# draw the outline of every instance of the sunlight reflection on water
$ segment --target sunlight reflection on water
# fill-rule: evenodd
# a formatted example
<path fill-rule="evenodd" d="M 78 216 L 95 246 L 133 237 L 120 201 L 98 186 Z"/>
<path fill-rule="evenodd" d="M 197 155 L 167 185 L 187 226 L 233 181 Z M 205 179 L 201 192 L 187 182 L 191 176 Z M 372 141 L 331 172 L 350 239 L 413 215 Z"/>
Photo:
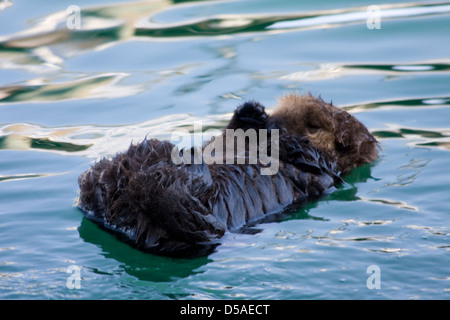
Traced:
<path fill-rule="evenodd" d="M 380 3 L 382 17 L 380 30 L 369 30 L 366 25 L 367 8 L 356 2 L 244 1 L 159 1 L 80 1 L 80 28 L 67 28 L 67 5 L 46 1 L 0 1 L 0 203 L 0 296 L 8 298 L 167 299 L 225 298 L 268 299 L 299 299 L 448 298 L 449 233 L 448 218 L 449 197 L 448 151 L 450 147 L 449 28 L 449 2 L 414 2 Z M 176 128 L 193 129 L 194 122 L 201 122 L 204 128 L 224 128 L 235 107 L 247 100 L 260 100 L 271 112 L 277 97 L 292 91 L 319 95 L 350 112 L 367 125 L 381 143 L 381 156 L 377 162 L 352 172 L 345 184 L 319 201 L 309 204 L 288 218 L 258 226 L 248 234 L 228 233 L 215 253 L 202 259 L 180 260 L 157 257 L 134 250 L 84 218 L 73 205 L 77 195 L 77 178 L 94 160 L 109 157 L 146 138 L 168 139 Z M 82 290 L 75 292 L 66 289 L 66 267 L 74 264 L 83 266 Z M 382 290 L 376 292 L 366 289 L 366 267 L 375 264 L 382 269 Z"/>

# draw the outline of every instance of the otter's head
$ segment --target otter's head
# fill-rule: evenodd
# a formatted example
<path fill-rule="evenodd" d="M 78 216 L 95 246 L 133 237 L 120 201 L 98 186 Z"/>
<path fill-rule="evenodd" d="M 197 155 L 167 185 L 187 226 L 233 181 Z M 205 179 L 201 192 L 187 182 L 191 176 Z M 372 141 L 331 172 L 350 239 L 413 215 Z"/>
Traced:
<path fill-rule="evenodd" d="M 336 160 L 338 168 L 343 174 L 347 173 L 354 168 L 363 164 L 374 161 L 378 157 L 377 146 L 377 141 L 364 125 L 353 116 L 343 110 L 310 95 L 301 96 L 294 94 L 290 94 L 280 99 L 271 116 L 272 119 L 279 125 L 285 128 L 292 135 L 296 135 L 305 136 L 309 138 L 314 146 L 330 160 Z"/>

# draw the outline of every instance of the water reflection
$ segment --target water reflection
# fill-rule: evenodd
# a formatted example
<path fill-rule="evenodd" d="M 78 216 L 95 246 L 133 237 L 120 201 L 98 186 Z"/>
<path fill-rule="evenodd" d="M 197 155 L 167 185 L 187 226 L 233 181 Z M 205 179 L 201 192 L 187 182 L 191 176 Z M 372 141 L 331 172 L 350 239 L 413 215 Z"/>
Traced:
<path fill-rule="evenodd" d="M 2 0 L 0 3 L 0 11 L 1 11 L 13 5 L 13 3 L 9 0 Z"/>
<path fill-rule="evenodd" d="M 167 9 L 176 8 L 179 1 L 159 0 L 155 1 L 144 1 L 80 9 L 80 28 L 69 28 L 67 23 L 70 13 L 63 11 L 56 12 L 39 20 L 29 29 L 0 39 L 0 52 L 32 53 L 33 49 L 45 47 L 49 48 L 49 56 L 61 56 L 68 57 L 82 53 L 88 50 L 93 50 L 135 37 L 160 38 L 170 39 L 182 37 L 214 36 L 261 32 L 268 33 L 312 28 L 337 27 L 350 23 L 364 23 L 367 18 L 366 7 L 361 7 L 336 10 L 327 10 L 315 12 L 295 12 L 284 14 L 233 14 L 208 16 L 189 21 L 179 21 L 172 23 L 159 23 L 154 20 L 155 15 Z M 446 2 L 426 5 L 411 3 L 380 5 L 384 19 L 413 18 L 419 16 L 439 14 L 449 14 L 450 6 Z"/>
<path fill-rule="evenodd" d="M 172 5 L 172 1 L 162 0 L 156 1 L 145 1 L 81 9 L 80 28 L 68 28 L 67 21 L 71 14 L 70 12 L 62 11 L 57 12 L 41 19 L 34 26 L 29 29 L 14 35 L 1 39 L 0 46 L 0 50 L 21 50 L 53 45 L 60 44 L 65 44 L 64 48 L 59 48 L 69 56 L 78 51 L 82 51 L 88 49 L 93 49 L 107 43 L 129 38 L 134 35 L 134 25 L 138 19 L 144 16 L 153 14 Z"/>
<path fill-rule="evenodd" d="M 389 107 L 390 109 L 397 108 L 406 107 L 404 108 L 417 107 L 444 106 L 450 105 L 450 96 L 437 96 L 435 97 L 429 97 L 417 98 L 403 99 L 383 101 L 377 101 L 355 105 L 348 106 L 344 107 L 345 110 L 353 112 L 358 112 L 373 109 L 379 109 Z"/>
<path fill-rule="evenodd" d="M 423 63 L 419 62 L 410 64 L 347 64 L 325 63 L 317 65 L 309 63 L 302 63 L 302 70 L 288 73 L 282 72 L 278 75 L 271 74 L 266 76 L 259 76 L 264 79 L 279 78 L 280 80 L 297 81 L 320 81 L 345 77 L 352 76 L 382 75 L 390 79 L 408 74 L 429 74 L 448 73 L 450 70 L 450 65 L 444 61 L 435 63 Z M 371 103 L 355 106 L 347 106 L 346 109 L 351 110 L 361 110 L 372 109 L 396 103 L 407 106 L 412 105 L 437 105 L 448 104 L 450 98 L 446 97 L 435 97 L 430 98 L 392 101 L 381 101 L 376 103 Z"/>
<path fill-rule="evenodd" d="M 438 236 L 446 236 L 450 235 L 450 228 L 445 226 L 437 227 L 433 227 L 417 225 L 408 225 L 405 227 L 410 229 L 417 230 L 421 230 L 425 233 L 429 235 Z"/>
<path fill-rule="evenodd" d="M 346 184 L 321 201 L 312 203 L 288 217 L 280 217 L 283 223 L 261 224 L 249 231 L 258 235 L 229 235 L 212 259 L 173 260 L 142 253 L 117 240 L 77 213 L 74 218 L 79 230 L 82 253 L 72 252 L 77 262 L 89 256 L 92 272 L 112 274 L 98 285 L 99 292 L 121 291 L 121 297 L 142 297 L 140 290 L 160 291 L 161 286 L 192 293 L 194 297 L 218 297 L 217 290 L 230 289 L 251 298 L 255 288 L 263 291 L 291 281 L 296 295 L 317 284 L 312 268 L 332 271 L 320 276 L 322 291 L 331 296 L 356 297 L 362 281 L 347 286 L 353 295 L 339 289 L 335 294 L 336 278 L 331 272 L 344 265 L 350 273 L 364 272 L 364 262 L 383 264 L 397 254 L 410 254 L 395 267 L 415 265 L 421 274 L 405 273 L 397 282 L 409 283 L 407 278 L 444 275 L 445 251 L 449 228 L 439 227 L 444 218 L 446 184 L 441 164 L 445 165 L 446 150 L 450 150 L 450 128 L 444 121 L 450 102 L 450 97 L 444 87 L 450 71 L 450 64 L 444 52 L 447 13 L 436 11 L 449 3 L 416 3 L 389 5 L 396 15 L 380 32 L 366 35 L 362 8 L 354 8 L 355 2 L 342 3 L 344 10 L 292 11 L 286 14 L 273 13 L 292 1 L 260 5 L 259 1 L 233 2 L 231 15 L 216 14 L 227 1 L 208 1 L 191 10 L 193 1 L 164 1 L 154 0 L 82 8 L 82 29 L 67 29 L 65 8 L 55 3 L 58 12 L 43 17 L 29 12 L 26 22 L 28 30 L 0 38 L 0 108 L 4 117 L 0 121 L 0 152 L 16 154 L 5 150 L 30 150 L 17 155 L 26 157 L 28 161 L 15 165 L 6 159 L 0 181 L 5 189 L 48 175 L 48 162 L 36 156 L 53 151 L 63 155 L 61 167 L 74 157 L 87 157 L 91 160 L 110 156 L 147 136 L 167 139 L 172 129 L 190 127 L 194 121 L 202 121 L 204 128 L 223 128 L 232 108 L 244 99 L 256 98 L 266 102 L 287 89 L 312 91 L 355 103 L 345 108 L 352 112 L 364 111 L 359 115 L 389 150 L 377 164 L 356 170 L 346 177 Z M 46 298 L 45 290 L 64 287 L 64 283 L 55 283 L 35 273 L 47 262 L 60 257 L 59 234 L 43 234 L 37 229 L 25 239 L 44 239 L 49 245 L 46 258 L 29 257 L 18 274 L 25 279 L 15 291 L 16 296 L 31 294 Z M 34 187 L 27 193 L 18 188 L 17 197 L 45 210 L 55 198 L 71 206 L 72 199 L 61 198 L 61 192 L 49 192 L 40 200 Z M 252 275 L 225 288 L 221 270 L 234 280 L 243 272 Z M 29 241 L 17 240 L 17 257 L 28 257 Z M 436 297 L 445 286 L 416 281 L 415 289 L 433 288 Z M 72 176 L 66 190 L 71 196 L 76 190 L 76 177 Z M 55 215 L 40 216 L 41 223 L 54 226 Z M 148 105 L 180 106 L 160 113 Z M 105 258 L 119 268 L 104 270 L 99 266 Z M 16 234 L 18 229 L 5 225 L 5 235 Z M 421 14 L 436 14 L 436 19 L 416 18 Z M 238 255 L 242 262 L 220 263 L 221 258 L 237 260 Z M 252 271 L 265 268 L 268 272 L 260 277 Z M 210 117 L 186 115 L 191 111 L 196 114 L 216 114 Z M 138 117 L 122 118 L 125 113 L 137 112 Z M 333 2 L 306 7 L 331 7 Z M 187 297 L 181 293 L 166 295 L 171 298 Z M 35 289 L 29 287 L 38 282 L 46 284 Z M 110 104 L 120 105 L 120 111 L 109 108 Z M 122 104 L 137 106 L 122 111 Z M 330 44 L 336 45 L 337 52 L 328 50 Z M 54 179 L 58 189 L 62 186 L 59 179 Z M 0 14 L 9 15 L 11 11 L 7 8 Z M 301 275 L 286 271 L 303 270 Z M 16 282 L 5 283 L 13 289 Z M 333 28 L 323 33 L 319 28 Z M 10 180 L 29 179 L 23 183 Z M 149 59 L 147 53 L 158 52 Z M 128 97 L 124 99 L 108 100 L 115 97 Z M 381 294 L 390 297 L 387 289 Z M 275 298 L 287 296 L 274 293 Z M 188 278 L 177 283 L 176 278 Z"/>
<path fill-rule="evenodd" d="M 358 7 L 358 8 L 327 10 L 316 12 L 298 13 L 294 12 L 286 14 L 275 15 L 263 14 L 217 15 L 188 21 L 172 23 L 172 24 L 154 22 L 151 17 L 139 23 L 135 31 L 136 36 L 157 37 L 169 38 L 173 37 L 214 36 L 246 33 L 263 32 L 276 32 L 292 30 L 309 30 L 313 28 L 323 28 L 338 27 L 345 25 L 356 23 L 365 23 L 368 16 L 367 11 L 367 7 Z M 410 4 L 400 4 L 380 5 L 379 7 L 382 11 L 383 19 L 399 19 L 399 18 L 446 14 L 450 12 L 450 7 L 447 3 L 428 5 Z"/>
<path fill-rule="evenodd" d="M 26 101 L 52 101 L 72 99 L 95 98 L 108 98 L 134 95 L 140 91 L 140 85 L 134 86 L 130 86 L 119 85 L 120 81 L 127 75 L 124 74 L 105 74 L 97 76 L 88 77 L 60 83 L 37 83 L 37 81 L 33 81 L 29 84 L 0 87 L 0 103 L 8 103 Z"/>
<path fill-rule="evenodd" d="M 6 136 L 0 137 L 0 149 L 24 150 L 35 149 L 40 149 L 52 151 L 67 152 L 71 153 L 76 152 L 87 150 L 92 144 L 85 145 L 81 145 L 67 142 L 63 142 L 51 140 L 47 138 L 34 138 L 18 135 L 10 135 Z"/>
<path fill-rule="evenodd" d="M 132 143 L 136 143 L 146 137 L 165 139 L 170 139 L 172 132 L 178 128 L 191 130 L 194 123 L 201 122 L 204 130 L 212 128 L 222 129 L 230 115 L 209 116 L 200 118 L 185 114 L 176 114 L 160 118 L 150 120 L 135 124 L 119 126 L 96 126 L 92 125 L 59 127 L 45 127 L 37 125 L 22 123 L 24 124 L 6 125 L 0 128 L 0 149 L 25 150 L 39 149 L 43 151 L 73 154 L 80 156 L 85 156 L 94 159 L 111 156 L 117 152 L 126 148 Z"/>
<path fill-rule="evenodd" d="M 63 174 L 61 173 L 43 173 L 39 174 L 20 174 L 4 176 L 5 175 L 0 175 L 0 182 L 16 180 L 21 180 L 39 178 L 44 177 L 55 176 L 53 175 Z"/>
<path fill-rule="evenodd" d="M 201 122 L 204 131 L 212 128 L 221 129 L 225 126 L 230 116 L 229 114 L 213 115 L 205 117 L 200 117 L 184 114 L 176 114 L 168 116 L 150 120 L 135 124 L 116 126 L 95 126 L 91 125 L 58 127 L 45 127 L 26 123 L 0 126 L 0 149 L 8 149 L 21 150 L 38 149 L 53 152 L 60 152 L 74 154 L 95 159 L 106 156 L 107 157 L 129 146 L 130 142 L 138 142 L 146 136 L 162 139 L 169 139 L 173 131 L 179 128 L 192 129 L 192 125 L 197 122 Z M 437 148 L 449 150 L 450 142 L 450 128 L 437 130 L 414 128 L 406 128 L 396 125 L 388 125 L 386 129 L 374 130 L 373 134 L 381 141 L 385 139 L 404 139 L 408 145 L 425 148 Z M 346 178 L 347 184 L 352 185 L 359 182 L 364 182 L 370 179 L 376 179 L 370 175 L 370 166 L 364 166 L 354 171 Z M 349 194 L 357 192 L 351 189 L 345 188 L 336 192 L 333 196 L 349 199 L 353 197 Z"/>
<path fill-rule="evenodd" d="M 346 68 L 353 69 L 360 69 L 378 71 L 385 73 L 387 72 L 392 73 L 400 73 L 405 72 L 410 73 L 419 72 L 421 73 L 431 71 L 450 71 L 450 65 L 447 63 L 416 63 L 412 64 L 370 64 L 372 65 L 364 64 L 359 65 L 357 64 L 350 65 L 345 65 Z"/>
<path fill-rule="evenodd" d="M 388 138 L 399 138 L 407 140 L 409 145 L 416 147 L 432 148 L 436 148 L 446 150 L 450 150 L 450 128 L 436 130 L 413 128 L 403 128 L 397 125 L 388 125 L 388 129 L 382 130 L 377 130 L 373 132 L 374 136 L 381 139 Z"/>
<path fill-rule="evenodd" d="M 117 238 L 104 231 L 100 232 L 98 226 L 93 222 L 83 217 L 81 224 L 78 229 L 80 237 L 85 241 L 93 244 L 101 248 L 101 254 L 107 258 L 112 258 L 120 263 L 124 271 L 140 280 L 160 282 L 167 282 L 204 272 L 199 270 L 201 266 L 205 265 L 212 261 L 210 258 L 204 257 L 193 259 L 175 259 L 153 255 L 136 250 L 124 243 L 116 239 Z"/>
<path fill-rule="evenodd" d="M 369 198 L 359 197 L 360 200 L 374 203 L 378 203 L 380 204 L 394 206 L 400 209 L 405 209 L 415 211 L 419 211 L 419 208 L 414 206 L 409 205 L 409 204 L 404 201 L 399 201 L 387 199 L 381 199 Z"/>
<path fill-rule="evenodd" d="M 357 195 L 358 191 L 358 184 L 365 183 L 369 180 L 379 180 L 373 177 L 371 172 L 371 168 L 377 164 L 375 162 L 370 164 L 366 164 L 362 166 L 355 169 L 346 176 L 344 178 L 345 183 L 330 194 L 328 195 L 327 200 L 348 201 L 355 201 L 362 199 Z"/>
<path fill-rule="evenodd" d="M 292 30 L 303 30 L 299 24 L 309 20 L 308 27 L 323 28 L 323 23 L 318 18 L 331 20 L 327 22 L 327 27 L 338 27 L 344 23 L 361 23 L 361 15 L 366 15 L 366 7 L 310 12 L 294 12 L 283 14 L 244 14 L 212 15 L 189 21 L 177 21 L 172 23 L 156 22 L 158 14 L 175 9 L 180 2 L 187 3 L 192 1 L 179 1 L 157 0 L 81 8 L 81 22 L 80 29 L 67 27 L 68 12 L 60 11 L 34 21 L 29 29 L 0 39 L 0 67 L 4 69 L 24 69 L 32 73 L 43 74 L 64 73 L 65 64 L 68 58 L 94 51 L 99 51 L 125 41 L 143 38 L 149 40 L 159 38 L 178 40 L 183 37 L 211 36 L 286 32 Z M 157 79 L 132 85 L 123 85 L 129 74 L 114 73 L 90 76 L 69 74 L 70 81 L 59 82 L 54 79 L 36 79 L 22 83 L 0 87 L 0 103 L 31 101 L 55 101 L 79 98 L 105 98 L 130 96 L 148 90 L 152 83 L 159 82 L 165 78 L 161 73 Z M 252 79 L 248 86 L 219 94 L 219 99 L 227 98 L 240 99 L 253 88 L 259 85 L 258 81 L 274 77 L 281 80 L 308 81 L 329 79 L 354 74 L 367 74 L 373 72 L 381 72 L 387 75 L 420 72 L 448 72 L 450 68 L 448 63 L 443 60 L 431 63 L 421 62 L 406 64 L 354 64 L 342 65 L 330 63 L 316 66 L 307 65 L 307 69 L 288 73 L 284 71 L 272 72 L 267 75 L 253 72 Z M 200 90 L 218 76 L 246 74 L 251 73 L 233 61 L 237 51 L 235 46 L 226 45 L 216 50 L 220 60 L 227 59 L 227 64 L 178 87 L 174 92 L 174 96 L 180 96 Z M 423 15 L 438 14 L 448 14 L 450 10 L 448 2 L 429 4 L 405 3 L 401 4 L 381 5 L 379 8 L 389 13 L 388 18 L 412 18 Z M 419 101 L 409 100 L 395 101 L 396 106 L 410 106 L 416 103 L 423 105 L 439 103 L 449 105 L 450 97 L 428 97 Z M 354 111 L 391 106 L 394 101 L 387 101 L 347 107 Z M 189 3 L 190 6 L 203 6 L 201 2 Z M 242 42 L 249 41 L 244 36 Z M 447 146 L 440 142 L 438 146 Z"/>
<path fill-rule="evenodd" d="M 332 10 L 325 12 L 321 12 L 316 15 L 312 14 L 305 17 L 284 19 L 288 21 L 277 22 L 269 26 L 269 29 L 288 29 L 315 28 L 319 27 L 326 28 L 337 26 L 346 25 L 352 23 L 366 23 L 368 16 L 367 7 L 358 8 L 343 10 Z M 446 3 L 426 5 L 419 5 L 414 3 L 410 4 L 401 4 L 378 5 L 376 8 L 380 10 L 380 14 L 384 20 L 397 19 L 407 17 L 424 16 L 440 14 L 444 14 L 450 12 L 450 6 Z"/>

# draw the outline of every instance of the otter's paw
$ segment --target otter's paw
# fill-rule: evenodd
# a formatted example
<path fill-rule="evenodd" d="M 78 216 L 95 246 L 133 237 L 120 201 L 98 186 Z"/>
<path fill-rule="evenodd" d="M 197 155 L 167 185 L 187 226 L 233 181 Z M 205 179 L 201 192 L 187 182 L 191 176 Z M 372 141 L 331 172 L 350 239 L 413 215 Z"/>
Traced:
<path fill-rule="evenodd" d="M 251 128 L 256 129 L 260 129 L 265 128 L 268 117 L 263 106 L 257 102 L 251 101 L 243 104 L 238 107 L 235 111 L 233 116 L 226 129 L 241 129 L 246 130 Z"/>

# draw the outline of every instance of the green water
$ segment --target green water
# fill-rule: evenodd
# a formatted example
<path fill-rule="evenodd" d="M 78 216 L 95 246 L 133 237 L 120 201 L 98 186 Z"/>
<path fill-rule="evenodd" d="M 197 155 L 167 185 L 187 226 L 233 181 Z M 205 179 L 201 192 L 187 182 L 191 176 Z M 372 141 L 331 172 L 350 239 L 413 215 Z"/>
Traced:
<path fill-rule="evenodd" d="M 0 1 L 0 298 L 9 299 L 450 299 L 450 153 L 450 2 L 378 1 L 381 17 L 378 29 L 367 23 L 369 1 L 278 1 L 258 0 L 236 1 L 79 1 L 81 29 L 68 28 L 66 10 L 73 1 L 14 1 Z M 166 139 L 174 129 L 202 120 L 204 125 L 221 127 L 239 103 L 254 98 L 271 110 L 279 96 L 293 91 L 301 93 L 311 92 L 353 113 L 380 139 L 381 159 L 352 173 L 344 186 L 282 221 L 260 225 L 258 234 L 226 234 L 216 252 L 202 259 L 184 260 L 159 257 L 136 251 L 88 221 L 74 205 L 78 193 L 77 177 L 96 160 L 123 150 L 146 135 Z M 80 266 L 80 289 L 68 289 L 67 282 L 71 274 L 66 272 L 70 265 Z M 368 289 L 368 266 L 379 266 L 381 289 Z"/>

